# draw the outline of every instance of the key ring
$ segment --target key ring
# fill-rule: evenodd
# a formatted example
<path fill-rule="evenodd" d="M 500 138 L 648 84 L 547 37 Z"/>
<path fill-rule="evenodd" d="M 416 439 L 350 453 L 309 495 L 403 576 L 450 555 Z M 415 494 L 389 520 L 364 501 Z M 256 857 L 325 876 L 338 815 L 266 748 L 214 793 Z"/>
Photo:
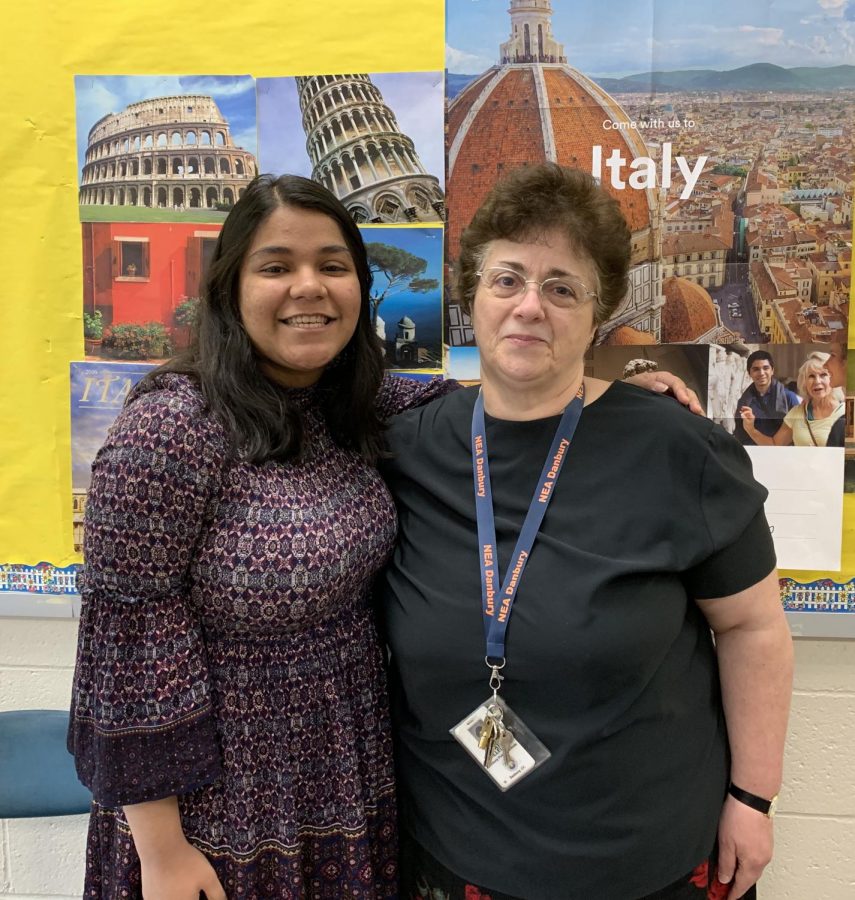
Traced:
<path fill-rule="evenodd" d="M 496 703 L 490 703 L 487 707 L 487 715 L 493 719 L 498 726 L 502 726 L 504 712 L 501 707 Z"/>

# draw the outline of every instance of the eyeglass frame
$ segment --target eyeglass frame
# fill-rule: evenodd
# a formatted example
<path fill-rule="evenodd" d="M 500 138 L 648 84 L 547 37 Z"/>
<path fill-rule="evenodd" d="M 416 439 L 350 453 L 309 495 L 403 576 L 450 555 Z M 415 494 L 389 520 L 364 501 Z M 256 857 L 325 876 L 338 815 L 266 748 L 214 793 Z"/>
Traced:
<path fill-rule="evenodd" d="M 599 300 L 598 292 L 589 290 L 584 282 L 576 276 L 570 275 L 566 276 L 552 276 L 541 281 L 534 279 L 523 279 L 522 291 L 518 294 L 514 294 L 506 298 L 497 299 L 517 299 L 525 296 L 527 284 L 537 284 L 538 292 L 541 302 L 547 302 L 559 308 L 570 309 L 582 306 L 581 302 L 575 307 L 571 304 L 566 306 L 560 306 L 549 300 L 545 300 L 543 293 L 543 285 L 552 281 L 558 281 L 571 280 L 577 282 L 583 289 L 586 296 Z M 507 272 L 522 278 L 522 272 L 503 266 L 491 266 L 474 273 L 480 280 L 486 272 L 492 271 Z M 486 286 L 488 291 L 492 288 Z"/>

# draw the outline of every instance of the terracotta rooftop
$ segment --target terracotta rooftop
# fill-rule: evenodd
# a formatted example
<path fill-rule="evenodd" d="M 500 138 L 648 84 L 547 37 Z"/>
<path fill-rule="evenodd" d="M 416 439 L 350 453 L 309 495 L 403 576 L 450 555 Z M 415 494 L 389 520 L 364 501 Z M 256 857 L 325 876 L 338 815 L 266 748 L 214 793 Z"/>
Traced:
<path fill-rule="evenodd" d="M 838 340 L 842 340 L 846 338 L 848 325 L 848 303 L 844 308 L 840 310 L 824 306 L 819 308 L 819 312 L 826 325 L 834 332 L 838 335 Z"/>
<path fill-rule="evenodd" d="M 799 219 L 799 215 L 787 207 L 776 204 L 764 203 L 745 207 L 743 214 L 746 218 L 763 220 L 770 219 L 777 219 L 789 222 Z"/>
<path fill-rule="evenodd" d="M 620 326 L 609 333 L 603 344 L 607 346 L 653 345 L 657 344 L 654 338 L 650 333 L 632 328 L 628 326 Z"/>
<path fill-rule="evenodd" d="M 797 298 L 783 300 L 778 300 L 776 306 L 779 314 L 786 323 L 791 332 L 796 343 L 810 343 L 812 339 L 811 329 L 802 313 L 802 307 Z"/>
<path fill-rule="evenodd" d="M 706 233 L 692 232 L 675 232 L 664 236 L 662 240 L 662 257 L 703 252 L 718 252 L 730 250 L 730 246 L 718 236 Z"/>
<path fill-rule="evenodd" d="M 808 258 L 815 269 L 819 272 L 823 272 L 828 274 L 832 274 L 838 271 L 840 267 L 836 259 L 829 259 L 824 251 L 818 251 L 808 255 Z"/>
<path fill-rule="evenodd" d="M 749 174 L 746 185 L 746 191 L 756 191 L 767 187 L 776 188 L 778 183 L 775 178 L 768 173 L 762 172 L 755 168 Z"/>
<path fill-rule="evenodd" d="M 749 245 L 772 249 L 795 246 L 802 244 L 816 243 L 816 236 L 808 232 L 799 232 L 789 229 L 783 232 L 776 230 L 760 230 L 748 236 L 747 241 Z M 811 258 L 815 254 L 810 254 Z"/>
<path fill-rule="evenodd" d="M 698 183 L 701 184 L 706 183 L 719 189 L 735 184 L 738 180 L 736 176 L 733 176 L 721 174 L 710 174 L 699 178 Z"/>
<path fill-rule="evenodd" d="M 718 322 L 714 305 L 708 293 L 704 288 L 685 278 L 671 276 L 663 281 L 663 293 L 666 299 L 661 318 L 662 328 L 661 338 L 663 343 L 693 342 L 716 326 Z"/>
<path fill-rule="evenodd" d="M 761 300 L 765 303 L 769 303 L 778 297 L 778 291 L 774 282 L 763 262 L 752 262 L 750 265 L 750 272 L 751 278 L 760 296 Z"/>
<path fill-rule="evenodd" d="M 807 314 L 796 298 L 784 300 L 778 300 L 775 304 L 780 316 L 785 320 L 796 343 L 805 343 L 839 341 L 845 338 L 847 332 L 848 316 L 846 311 L 839 311 L 827 306 L 819 307 L 815 315 Z"/>
<path fill-rule="evenodd" d="M 769 267 L 770 274 L 777 288 L 779 293 L 786 292 L 793 292 L 797 290 L 796 285 L 792 278 L 785 268 L 774 266 Z"/>

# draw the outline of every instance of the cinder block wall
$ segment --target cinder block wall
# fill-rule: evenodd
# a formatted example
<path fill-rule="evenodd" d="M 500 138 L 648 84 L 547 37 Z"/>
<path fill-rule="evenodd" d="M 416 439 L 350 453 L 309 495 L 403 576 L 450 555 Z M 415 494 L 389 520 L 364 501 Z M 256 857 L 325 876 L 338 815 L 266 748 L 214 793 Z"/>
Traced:
<path fill-rule="evenodd" d="M 855 642 L 801 640 L 796 641 L 796 679 L 785 769 L 785 781 L 776 828 L 776 856 L 761 883 L 761 900 L 851 900 L 855 895 L 855 741 Z M 0 899 L 35 900 L 81 897 L 86 817 L 69 817 L 64 819 L 0 821 Z M 65 707 L 68 701 L 77 625 L 73 620 L 0 619 L 0 709 Z"/>
<path fill-rule="evenodd" d="M 87 822 L 86 815 L 42 819 L 0 820 L 0 898 L 17 898 L 29 900 L 80 898 L 83 890 L 84 853 Z M 76 644 L 77 621 L 72 619 L 44 619 L 0 618 L 0 710 L 68 707 Z"/>
<path fill-rule="evenodd" d="M 785 763 L 785 778 L 776 825 L 776 850 L 773 863 L 761 882 L 762 900 L 848 900 L 855 897 L 855 714 L 855 641 L 811 641 L 798 639 L 795 644 L 795 668 L 794 691 Z"/>

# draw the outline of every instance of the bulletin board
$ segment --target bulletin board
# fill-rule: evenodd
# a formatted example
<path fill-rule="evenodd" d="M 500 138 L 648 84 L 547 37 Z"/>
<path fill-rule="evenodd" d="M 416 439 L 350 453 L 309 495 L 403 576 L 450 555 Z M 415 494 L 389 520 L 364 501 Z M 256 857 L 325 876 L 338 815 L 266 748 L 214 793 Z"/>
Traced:
<path fill-rule="evenodd" d="M 186 338 L 204 259 L 228 209 L 253 171 L 290 171 L 316 178 L 338 192 L 361 188 L 346 202 L 374 253 L 374 313 L 391 368 L 425 375 L 443 371 L 467 381 L 473 374 L 469 325 L 443 292 L 444 260 L 468 213 L 443 162 L 465 158 L 465 141 L 448 139 L 445 119 L 457 131 L 500 95 L 479 94 L 464 114 L 459 97 L 475 86 L 509 84 L 501 65 L 524 64 L 526 55 L 560 65 L 565 42 L 570 65 L 590 66 L 582 51 L 607 40 L 582 3 L 554 0 L 539 36 L 515 34 L 513 10 L 524 5 L 495 0 L 449 0 L 447 23 L 443 0 L 330 0 L 322 5 L 260 2 L 239 8 L 153 2 L 137 5 L 72 0 L 8 10 L 2 121 L 2 184 L 7 214 L 0 223 L 5 296 L 0 311 L 6 341 L 0 390 L 4 426 L 0 432 L 0 593 L 74 595 L 80 562 L 79 529 L 87 459 L 130 386 Z M 855 494 L 843 494 L 841 568 L 782 570 L 782 597 L 795 633 L 832 637 L 855 636 Z M 336 96 L 345 105 L 351 90 L 391 116 L 377 128 L 400 137 L 327 166 L 329 140 L 319 100 L 329 75 L 337 77 Z M 144 174 L 157 175 L 158 128 L 153 125 L 148 163 L 145 142 L 122 148 L 122 130 L 132 116 L 164 114 L 173 98 L 184 97 L 179 112 L 198 124 L 164 132 L 164 187 L 144 187 Z M 788 22 L 756 21 L 761 4 L 749 4 L 744 23 L 729 13 L 746 55 L 718 68 L 763 63 L 775 43 L 786 43 Z M 646 66 L 620 51 L 623 31 L 615 35 L 614 72 L 591 71 L 590 95 L 606 106 L 627 87 L 617 79 L 676 62 L 652 49 Z M 837 6 L 816 2 L 819 37 L 846 32 L 851 25 Z M 408 175 L 406 190 L 384 195 L 364 187 L 378 173 Z M 686 189 L 704 188 L 708 170 L 692 168 L 705 147 L 684 150 Z M 126 169 L 140 185 L 117 187 L 123 149 L 151 168 Z M 680 145 L 660 133 L 650 170 L 665 174 L 664 144 L 675 159 Z M 541 88 L 530 109 L 516 111 L 545 124 L 544 109 L 558 102 Z M 139 336 L 134 317 L 145 307 L 147 350 L 124 352 Z M 698 345 L 668 360 L 673 371 L 691 371 Z M 838 124 L 855 148 L 850 115 L 841 123 L 820 121 L 836 141 Z M 157 254 L 172 254 L 168 281 L 158 281 Z M 647 28 L 671 3 L 645 3 Z M 343 118 L 336 127 L 357 130 L 372 126 L 371 119 Z M 227 122 L 218 146 L 217 129 L 197 125 L 220 116 Z M 725 303 L 719 326 L 741 327 Z M 706 20 L 701 14 L 684 35 L 693 41 Z M 600 155 L 598 176 L 619 174 Z M 831 45 L 831 62 L 855 62 Z M 851 103 L 850 86 L 827 89 Z M 639 159 L 647 151 L 636 129 L 633 138 Z M 727 328 L 698 343 L 714 345 Z M 657 353 L 645 347 L 634 355 L 650 359 Z M 665 352 L 668 342 L 657 333 L 655 343 Z M 223 177 L 211 182 L 209 164 Z M 112 340 L 110 354 L 97 345 Z M 540 86 L 556 84 L 551 73 Z"/>
<path fill-rule="evenodd" d="M 74 593 L 74 573 L 82 558 L 74 548 L 71 451 L 71 363 L 86 361 L 82 299 L 84 290 L 77 139 L 75 76 L 162 76 L 169 82 L 176 76 L 277 78 L 328 72 L 441 72 L 443 67 L 443 2 L 435 0 L 353 2 L 333 0 L 322 5 L 261 2 L 217 9 L 195 0 L 178 6 L 161 1 L 132 5 L 95 0 L 36 4 L 8 9 L 6 45 L 1 64 L 7 86 L 0 114 L 2 129 L 3 190 L 9 214 L 3 218 L 0 251 L 5 278 L 0 318 L 7 339 L 2 356 L 0 454 L 4 470 L 0 486 L 0 591 Z M 120 237 L 135 237 L 126 227 Z"/>

